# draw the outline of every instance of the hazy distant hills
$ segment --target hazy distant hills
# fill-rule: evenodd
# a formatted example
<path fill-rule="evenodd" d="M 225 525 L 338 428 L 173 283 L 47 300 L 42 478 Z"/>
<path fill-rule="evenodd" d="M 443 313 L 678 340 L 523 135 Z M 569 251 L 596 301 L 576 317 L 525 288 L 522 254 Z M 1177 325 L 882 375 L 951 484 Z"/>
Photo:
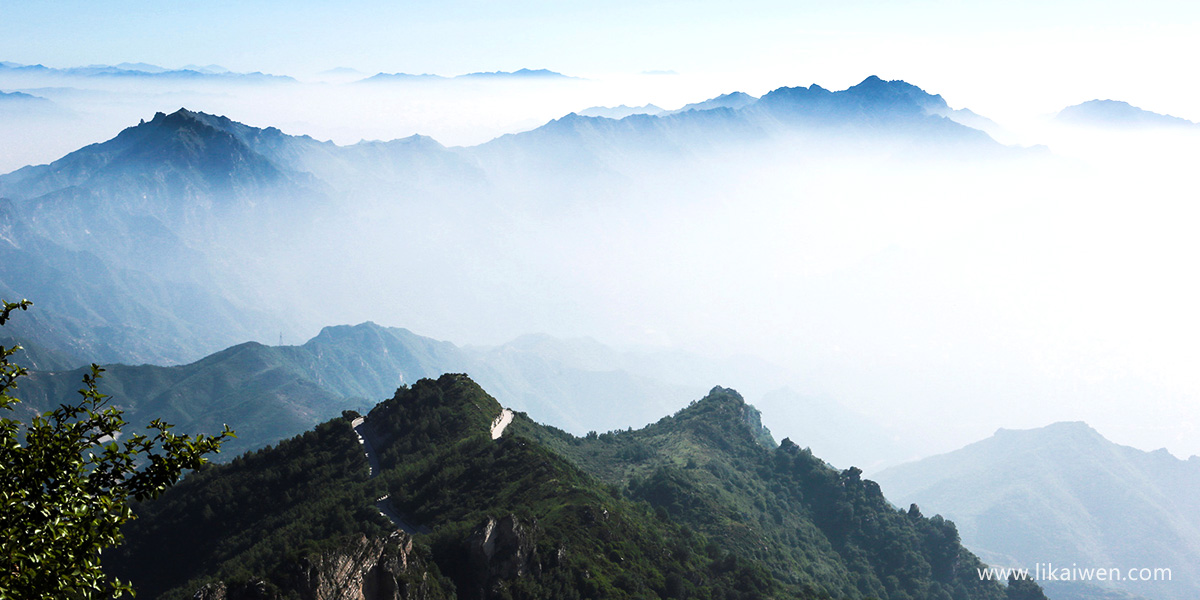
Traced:
<path fill-rule="evenodd" d="M 60 115 L 65 112 L 58 104 L 46 98 L 39 96 L 22 92 L 8 92 L 0 91 L 0 109 L 9 117 L 43 117 Z"/>
<path fill-rule="evenodd" d="M 1064 123 L 1097 127 L 1124 128 L 1160 128 L 1197 127 L 1196 123 L 1178 117 L 1153 112 L 1136 107 L 1122 101 L 1096 99 L 1065 108 L 1056 115 L 1056 120 Z"/>
<path fill-rule="evenodd" d="M 189 110 L 158 114 L 107 141 L 87 146 L 47 165 L 25 167 L 0 178 L 0 232 L 0 294 L 37 301 L 39 326 L 17 320 L 11 334 L 78 361 L 181 364 L 245 340 L 296 339 L 328 322 L 328 310 L 368 316 L 383 298 L 362 297 L 349 284 L 420 271 L 423 286 L 447 286 L 494 295 L 515 293 L 477 266 L 479 257 L 509 253 L 525 228 L 551 208 L 624 196 L 630 187 L 688 180 L 681 170 L 721 166 L 735 156 L 754 161 L 791 161 L 779 148 L 816 155 L 837 144 L 891 144 L 906 155 L 946 152 L 988 155 L 1005 150 L 983 133 L 938 115 L 949 110 L 941 99 L 906 83 L 871 79 L 839 93 L 818 88 L 781 88 L 759 99 L 732 94 L 706 101 L 689 110 L 661 116 L 636 115 L 620 120 L 569 115 L 538 128 L 472 147 L 448 148 L 424 136 L 343 146 Z M 322 301 L 312 290 L 339 295 L 339 302 Z M 454 312 L 455 306 L 439 301 L 431 310 Z M 350 246 L 363 260 L 346 264 Z M 409 300 L 429 302 L 430 295 L 414 293 Z M 550 76 L 539 71 L 517 72 L 516 76 Z M 336 315 L 333 322 L 359 319 Z"/>
<path fill-rule="evenodd" d="M 573 77 L 545 69 L 531 69 L 523 68 L 515 71 L 474 72 L 453 76 L 445 76 L 426 73 L 422 74 L 398 73 L 379 73 L 361 80 L 361 83 L 377 83 L 423 81 L 476 80 L 509 80 L 532 79 L 575 79 Z"/>
<path fill-rule="evenodd" d="M 740 109 L 751 104 L 758 99 L 753 96 L 740 92 L 732 92 L 700 102 L 688 104 L 676 110 L 667 110 L 652 104 L 632 107 L 624 105 L 613 107 L 595 106 L 577 112 L 578 115 L 588 117 L 600 117 L 614 119 L 622 119 L 629 116 L 642 114 L 654 116 L 686 112 L 690 110 L 710 110 L 720 108 Z"/>
<path fill-rule="evenodd" d="M 32 105 L 47 104 L 51 102 L 44 98 L 21 92 L 6 92 L 0 91 L 0 105 L 7 107 L 25 105 Z"/>
<path fill-rule="evenodd" d="M 782 170 L 792 163 L 837 156 L 860 157 L 875 151 L 915 159 L 938 156 L 998 156 L 1017 151 L 997 143 L 984 132 L 963 125 L 936 112 L 952 113 L 943 100 L 902 81 L 886 82 L 874 76 L 849 89 L 835 92 L 814 85 L 808 88 L 780 88 L 756 100 L 733 94 L 709 101 L 717 107 L 657 114 L 632 114 L 618 120 L 571 113 L 534 130 L 503 136 L 465 151 L 503 188 L 526 198 L 539 196 L 528 190 L 528 168 L 533 167 L 545 184 L 544 194 L 553 201 L 578 195 L 573 189 L 585 188 L 603 197 L 627 197 L 629 184 L 648 174 L 667 173 L 681 165 L 710 165 L 719 171 L 720 164 L 744 160 L 761 165 L 778 161 Z M 675 176 L 675 181 L 692 177 L 684 174 Z"/>
<path fill-rule="evenodd" d="M 611 119 L 622 119 L 629 116 L 636 115 L 659 115 L 665 110 L 653 104 L 645 104 L 647 105 L 633 107 L 622 105 L 614 107 L 596 106 L 581 110 L 577 112 L 578 115 L 586 117 L 599 117 Z"/>
<path fill-rule="evenodd" d="M 1149 598 L 1186 600 L 1200 595 L 1200 483 L 1200 457 L 1181 461 L 1164 450 L 1146 452 L 1112 443 L 1083 423 L 1059 423 L 1039 429 L 1022 431 L 1000 430 L 992 437 L 951 453 L 884 470 L 876 477 L 894 502 L 931 507 L 957 523 L 964 542 L 993 564 L 1033 569 L 1037 563 L 1066 567 L 1138 569 L 1170 568 L 1173 581 L 1140 581 L 1115 584 L 1124 591 Z M 1069 584 L 1060 582 L 1054 588 L 1070 588 Z"/>
<path fill-rule="evenodd" d="M 734 92 L 725 94 L 700 102 L 688 104 L 679 109 L 672 111 L 665 111 L 669 113 L 679 113 L 694 110 L 700 111 L 721 108 L 740 109 L 754 103 L 758 98 L 742 92 Z"/>
<path fill-rule="evenodd" d="M 298 433 L 347 409 L 364 409 L 366 400 L 386 396 L 403 384 L 449 372 L 470 372 L 489 384 L 508 405 L 536 414 L 560 427 L 582 433 L 588 429 L 607 430 L 643 424 L 685 404 L 703 386 L 675 384 L 623 370 L 611 359 L 588 361 L 583 353 L 560 349 L 578 342 L 546 339 L 535 348 L 523 340 L 492 348 L 465 348 L 413 334 L 407 330 L 367 324 L 329 327 L 301 346 L 268 346 L 250 342 L 226 349 L 193 363 L 174 367 L 109 365 L 99 387 L 127 412 L 126 418 L 137 425 L 158 416 L 188 432 L 213 432 L 227 422 L 239 432 L 239 438 L 229 443 L 227 458 Z M 76 396 L 84 368 L 51 372 L 37 371 L 21 385 L 22 412 L 48 410 Z M 62 365 L 35 350 L 20 364 Z"/>
<path fill-rule="evenodd" d="M 227 82 L 280 83 L 295 82 L 294 78 L 257 72 L 247 73 L 235 73 L 216 65 L 203 66 L 189 65 L 181 69 L 170 69 L 145 63 L 123 63 L 116 65 L 92 65 L 80 67 L 57 68 L 44 66 L 40 64 L 30 65 L 8 62 L 0 62 L 0 73 L 6 80 L 29 81 L 53 78 L 87 78 L 165 80 L 209 80 Z"/>
<path fill-rule="evenodd" d="M 212 127 L 191 113 L 182 110 L 127 129 L 110 141 L 89 146 L 48 165 L 27 167 L 0 178 L 0 228 L 6 233 L 0 251 L 5 257 L 0 273 L 0 290 L 8 297 L 34 298 L 43 327 L 30 320 L 15 320 L 10 335 L 22 336 L 50 350 L 102 362 L 174 362 L 241 341 L 288 329 L 266 313 L 260 297 L 252 292 L 253 268 L 240 258 L 245 251 L 264 252 L 275 240 L 268 232 L 282 229 L 299 234 L 304 230 L 283 224 L 301 222 L 324 202 L 322 187 L 310 174 L 287 170 L 249 147 L 231 133 Z"/>
<path fill-rule="evenodd" d="M 535 415 L 548 423 L 579 435 L 641 426 L 683 406 L 710 385 L 734 382 L 753 390 L 772 419 L 771 426 L 838 466 L 871 468 L 905 455 L 878 424 L 827 399 L 797 393 L 785 386 L 789 376 L 779 368 L 753 359 L 707 359 L 679 351 L 618 351 L 587 338 L 567 339 L 531 334 L 497 346 L 462 346 L 414 334 L 406 329 L 367 324 L 328 327 L 300 346 L 268 346 L 256 343 L 239 344 L 189 364 L 172 367 L 112 364 L 100 382 L 100 390 L 111 395 L 135 425 L 160 415 L 186 432 L 215 432 L 226 422 L 240 432 L 225 458 L 292 436 L 347 409 L 361 409 L 368 399 L 387 396 L 399 386 L 445 373 L 467 372 L 488 385 L 505 405 Z M 79 363 L 34 345 L 18 356 L 17 362 L 35 371 L 21 386 L 19 411 L 45 411 L 74 398 L 84 371 Z"/>

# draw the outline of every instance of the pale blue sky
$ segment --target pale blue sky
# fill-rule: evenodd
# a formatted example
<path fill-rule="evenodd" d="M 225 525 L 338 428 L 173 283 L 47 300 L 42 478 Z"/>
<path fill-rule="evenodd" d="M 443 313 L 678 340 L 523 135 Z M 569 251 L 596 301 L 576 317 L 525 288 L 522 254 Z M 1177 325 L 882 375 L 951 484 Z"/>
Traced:
<path fill-rule="evenodd" d="M 344 65 L 366 72 L 427 72 L 450 75 L 466 72 L 544 68 L 591 78 L 663 69 L 712 80 L 712 90 L 762 93 L 779 86 L 815 83 L 834 89 L 851 85 L 871 74 L 909 81 L 944 95 L 954 106 L 966 106 L 994 117 L 1041 113 L 1093 98 L 1118 98 L 1158 111 L 1200 120 L 1200 88 L 1189 75 L 1194 56 L 1200 56 L 1200 3 L 1188 0 L 1111 1 L 1081 0 L 1017 0 L 997 2 L 954 0 L 743 1 L 619 0 L 603 3 L 526 0 L 511 2 L 456 0 L 437 2 L 312 1 L 279 2 L 215 0 L 208 2 L 30 0 L 0 2 L 0 60 L 60 67 L 142 61 L 175 68 L 188 64 L 219 64 L 231 69 L 303 76 Z"/>
<path fill-rule="evenodd" d="M 217 63 L 239 70 L 307 73 L 345 64 L 367 71 L 428 71 L 448 73 L 541 66 L 569 72 L 637 71 L 651 69 L 699 70 L 711 64 L 733 65 L 777 58 L 763 53 L 782 53 L 819 46 L 830 36 L 880 36 L 906 48 L 919 43 L 954 43 L 967 55 L 979 51 L 972 38 L 1003 33 L 1032 37 L 1043 43 L 1098 32 L 1173 31 L 1164 35 L 1182 38 L 1195 33 L 1200 14 L 1197 3 L 1174 0 L 1102 2 L 1078 0 L 989 2 L 942 0 L 758 1 L 734 2 L 657 0 L 596 3 L 552 1 L 497 2 L 478 0 L 434 2 L 280 2 L 215 0 L 210 2 L 29 0 L 0 3 L 0 54 L 3 60 L 59 66 L 141 60 L 170 66 Z M 1123 50 L 1138 55 L 1142 50 L 1132 43 Z M 822 58 L 836 63 L 843 59 L 833 54 Z"/>

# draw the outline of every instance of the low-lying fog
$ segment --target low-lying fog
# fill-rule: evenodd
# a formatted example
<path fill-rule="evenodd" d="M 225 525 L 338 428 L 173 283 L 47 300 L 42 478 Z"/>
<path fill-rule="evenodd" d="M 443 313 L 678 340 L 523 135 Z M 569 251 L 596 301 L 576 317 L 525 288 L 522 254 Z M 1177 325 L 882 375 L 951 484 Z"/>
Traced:
<path fill-rule="evenodd" d="M 481 198 L 457 188 L 430 204 L 412 196 L 371 203 L 370 213 L 349 213 L 328 231 L 339 233 L 263 270 L 279 276 L 262 284 L 315 319 L 301 331 L 312 335 L 323 325 L 371 320 L 458 343 L 499 343 L 528 332 L 591 337 L 614 346 L 676 347 L 711 355 L 753 354 L 792 370 L 794 388 L 831 398 L 884 425 L 917 456 L 952 449 L 991 434 L 997 427 L 1026 428 L 1061 420 L 1084 420 L 1115 441 L 1150 450 L 1165 446 L 1177 455 L 1200 454 L 1200 280 L 1195 274 L 1200 245 L 1194 161 L 1200 154 L 1200 130 L 1115 131 L 1056 125 L 1050 118 L 1061 106 L 1047 106 L 1042 118 L 999 123 L 1006 139 L 1047 147 L 1010 157 L 919 157 L 898 146 L 810 146 L 803 138 L 704 150 L 684 157 L 609 161 L 614 171 L 595 181 L 592 173 L 515 168 Z M 118 82 L 0 84 L 50 99 L 56 110 L 34 115 L 8 113 L 0 118 L 0 172 L 52 159 L 179 106 L 344 144 L 424 133 L 447 145 L 473 145 L 593 106 L 655 104 L 668 110 L 735 90 L 678 75 L 641 75 L 612 80 L 589 79 L 419 82 L 383 84 L 333 82 L 137 87 Z M 718 384 L 763 394 L 753 381 L 711 381 Z M 954 90 L 926 89 L 950 98 Z"/>

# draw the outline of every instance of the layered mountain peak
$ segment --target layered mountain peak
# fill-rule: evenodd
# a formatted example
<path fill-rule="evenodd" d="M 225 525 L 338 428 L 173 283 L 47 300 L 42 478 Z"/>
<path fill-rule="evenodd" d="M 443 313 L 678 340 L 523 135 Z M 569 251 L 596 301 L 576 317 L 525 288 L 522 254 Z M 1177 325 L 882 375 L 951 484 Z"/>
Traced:
<path fill-rule="evenodd" d="M 1030 429 L 1011 429 L 1001 428 L 997 430 L 993 437 L 999 442 L 1024 446 L 1041 441 L 1070 439 L 1074 441 L 1081 441 L 1086 440 L 1098 442 L 1105 440 L 1098 432 L 1083 421 L 1064 421 L 1050 424 L 1040 428 Z"/>
<path fill-rule="evenodd" d="M 372 321 L 367 321 L 354 325 L 333 325 L 323 327 L 318 334 L 307 343 L 314 344 L 336 342 L 351 339 L 360 339 L 364 336 L 378 337 L 396 329 L 383 327 Z"/>
<path fill-rule="evenodd" d="M 427 444 L 453 444 L 470 437 L 490 434 L 491 425 L 502 412 L 502 406 L 466 374 L 446 373 L 435 379 L 421 379 L 412 385 L 399 388 L 392 398 L 376 406 L 368 415 L 367 422 L 377 434 L 382 445 L 394 444 L 392 451 L 404 453 L 412 452 Z M 384 465 L 389 466 L 385 458 Z"/>
<path fill-rule="evenodd" d="M 228 191 L 278 181 L 280 170 L 267 159 L 251 149 L 222 125 L 232 124 L 231 120 L 181 109 L 169 114 L 159 112 L 150 120 L 124 130 L 108 141 L 84 147 L 50 164 L 22 169 L 0 179 L 0 190 L 9 197 L 30 198 L 72 187 L 80 187 L 104 193 L 132 197 L 156 196 L 154 188 L 161 194 L 176 197 L 188 190 Z"/>
<path fill-rule="evenodd" d="M 715 386 L 705 397 L 694 402 L 674 415 L 670 421 L 722 447 L 729 447 L 730 442 L 736 445 L 740 442 L 746 444 L 751 441 L 768 449 L 774 449 L 777 445 L 769 430 L 762 424 L 760 411 L 746 402 L 739 392 L 733 389 Z M 660 424 L 666 423 L 666 418 Z"/>
<path fill-rule="evenodd" d="M 847 89 L 844 93 L 872 102 L 894 106 L 904 106 L 910 104 L 920 108 L 925 114 L 938 114 L 949 109 L 940 95 L 930 94 L 921 88 L 902 80 L 884 80 L 877 76 L 871 75 L 857 85 Z"/>
<path fill-rule="evenodd" d="M 199 116 L 204 113 L 193 112 L 183 107 L 169 114 L 162 112 L 156 112 L 149 125 L 166 126 L 170 126 L 177 125 L 189 122 L 200 123 Z M 145 125 L 144 120 L 140 125 Z"/>
<path fill-rule="evenodd" d="M 702 415 L 713 411 L 732 410 L 739 411 L 747 405 L 743 397 L 736 390 L 715 385 L 703 398 L 695 401 L 688 407 L 680 411 L 678 416 L 695 415 Z"/>
<path fill-rule="evenodd" d="M 939 135 L 956 134 L 961 135 L 971 132 L 968 128 L 952 123 L 940 123 L 936 118 L 952 112 L 940 96 L 927 93 L 919 87 L 901 80 L 888 81 L 872 74 L 857 85 L 841 91 L 829 91 L 815 84 L 808 87 L 779 88 L 765 95 L 758 104 L 778 115 L 817 125 L 851 125 L 874 124 L 917 126 Z"/>

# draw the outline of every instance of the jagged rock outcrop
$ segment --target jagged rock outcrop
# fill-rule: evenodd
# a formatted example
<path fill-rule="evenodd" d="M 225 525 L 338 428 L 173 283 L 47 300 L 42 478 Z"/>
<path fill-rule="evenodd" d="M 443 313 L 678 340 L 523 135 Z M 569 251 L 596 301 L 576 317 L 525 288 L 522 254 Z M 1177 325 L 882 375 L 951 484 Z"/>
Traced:
<path fill-rule="evenodd" d="M 436 600 L 452 597 L 431 577 L 427 564 L 414 552 L 412 537 L 397 530 L 385 539 L 362 536 L 347 538 L 339 548 L 318 555 L 304 557 L 275 582 L 255 580 L 242 584 L 228 584 L 221 582 L 207 585 L 196 592 L 193 600 L 274 600 L 283 597 L 283 590 L 306 600 Z"/>
<path fill-rule="evenodd" d="M 761 423 L 761 412 L 756 408 L 746 403 L 742 409 L 742 420 L 747 426 L 757 442 L 768 449 L 772 449 L 777 446 L 769 429 Z"/>
<path fill-rule="evenodd" d="M 494 590 L 505 581 L 527 576 L 540 576 L 542 565 L 536 549 L 537 523 L 526 524 L 511 514 L 498 520 L 490 517 L 472 532 L 465 542 L 465 546 L 471 571 L 478 586 L 473 595 L 480 598 L 491 597 L 490 591 Z"/>

